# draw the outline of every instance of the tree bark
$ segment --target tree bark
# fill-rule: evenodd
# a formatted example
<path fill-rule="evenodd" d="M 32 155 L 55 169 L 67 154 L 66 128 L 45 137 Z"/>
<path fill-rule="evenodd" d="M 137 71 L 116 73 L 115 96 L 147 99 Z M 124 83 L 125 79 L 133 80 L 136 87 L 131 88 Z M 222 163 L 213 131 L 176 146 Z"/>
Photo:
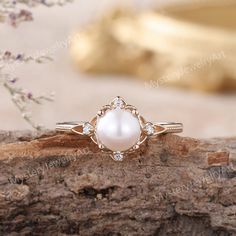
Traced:
<path fill-rule="evenodd" d="M 75 135 L 56 133 L 51 131 L 33 132 L 7 132 L 1 131 L 0 139 L 0 235 L 135 235 L 179 235 L 183 236 L 196 235 L 236 235 L 236 138 L 228 138 L 204 140 L 199 140 L 171 135 L 164 135 L 154 139 L 150 139 L 143 145 L 139 151 L 129 156 L 122 162 L 115 162 L 106 154 L 102 153 L 89 139 Z"/>

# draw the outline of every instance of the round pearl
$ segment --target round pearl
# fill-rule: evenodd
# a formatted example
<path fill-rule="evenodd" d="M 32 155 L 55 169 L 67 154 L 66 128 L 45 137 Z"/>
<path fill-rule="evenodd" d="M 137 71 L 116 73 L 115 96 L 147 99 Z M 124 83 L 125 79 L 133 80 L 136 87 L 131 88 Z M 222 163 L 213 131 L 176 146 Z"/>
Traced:
<path fill-rule="evenodd" d="M 127 150 L 135 145 L 139 141 L 141 133 L 141 129 L 139 121 L 131 112 L 118 108 L 106 112 L 104 116 L 100 118 L 98 118 L 96 128 L 96 135 L 99 143 L 103 144 L 107 148 L 113 151 L 123 151 Z"/>

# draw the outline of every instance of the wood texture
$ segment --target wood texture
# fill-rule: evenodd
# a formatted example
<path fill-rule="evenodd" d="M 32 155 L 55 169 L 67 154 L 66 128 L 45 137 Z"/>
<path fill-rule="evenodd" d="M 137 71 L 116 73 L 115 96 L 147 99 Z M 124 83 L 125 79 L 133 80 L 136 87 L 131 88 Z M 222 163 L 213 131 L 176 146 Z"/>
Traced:
<path fill-rule="evenodd" d="M 75 135 L 59 134 L 49 131 L 35 133 L 27 132 L 0 132 L 0 235 L 144 235 L 221 235 L 236 235 L 236 138 L 203 140 L 199 140 L 170 135 L 161 136 L 157 139 L 153 139 L 144 144 L 138 152 L 128 157 L 122 162 L 115 162 L 109 156 L 100 153 L 96 146 L 87 139 Z"/>

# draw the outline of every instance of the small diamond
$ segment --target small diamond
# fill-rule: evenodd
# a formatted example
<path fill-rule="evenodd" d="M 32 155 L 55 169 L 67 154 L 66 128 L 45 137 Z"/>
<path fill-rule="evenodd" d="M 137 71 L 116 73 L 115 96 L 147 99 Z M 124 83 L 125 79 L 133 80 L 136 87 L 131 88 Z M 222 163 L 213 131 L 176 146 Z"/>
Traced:
<path fill-rule="evenodd" d="M 113 101 L 113 103 L 116 108 L 120 108 L 124 107 L 125 102 L 124 101 L 122 98 L 118 97 L 116 97 Z"/>
<path fill-rule="evenodd" d="M 93 126 L 89 123 L 85 123 L 83 127 L 83 134 L 86 135 L 90 135 L 93 130 Z"/>
<path fill-rule="evenodd" d="M 117 152 L 113 153 L 113 159 L 116 161 L 122 161 L 124 157 L 124 155 L 120 152 Z"/>
<path fill-rule="evenodd" d="M 153 135 L 155 131 L 153 124 L 149 123 L 145 125 L 144 129 L 148 135 Z"/>

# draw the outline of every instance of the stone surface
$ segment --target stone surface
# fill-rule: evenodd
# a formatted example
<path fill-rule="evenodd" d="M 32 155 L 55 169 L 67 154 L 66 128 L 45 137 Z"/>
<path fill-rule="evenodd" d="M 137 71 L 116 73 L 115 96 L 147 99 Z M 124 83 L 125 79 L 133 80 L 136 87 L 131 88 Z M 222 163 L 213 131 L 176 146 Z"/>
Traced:
<path fill-rule="evenodd" d="M 138 152 L 129 156 L 122 162 L 115 162 L 108 155 L 102 154 L 95 144 L 87 137 L 80 137 L 76 135 L 61 134 L 50 131 L 40 133 L 20 132 L 0 132 L 0 235 L 126 235 L 156 235 L 164 236 L 168 235 L 183 236 L 197 235 L 202 236 L 234 236 L 236 232 L 236 138 L 213 139 L 201 140 L 170 135 L 161 136 L 157 139 L 151 139 L 141 147 Z"/>

